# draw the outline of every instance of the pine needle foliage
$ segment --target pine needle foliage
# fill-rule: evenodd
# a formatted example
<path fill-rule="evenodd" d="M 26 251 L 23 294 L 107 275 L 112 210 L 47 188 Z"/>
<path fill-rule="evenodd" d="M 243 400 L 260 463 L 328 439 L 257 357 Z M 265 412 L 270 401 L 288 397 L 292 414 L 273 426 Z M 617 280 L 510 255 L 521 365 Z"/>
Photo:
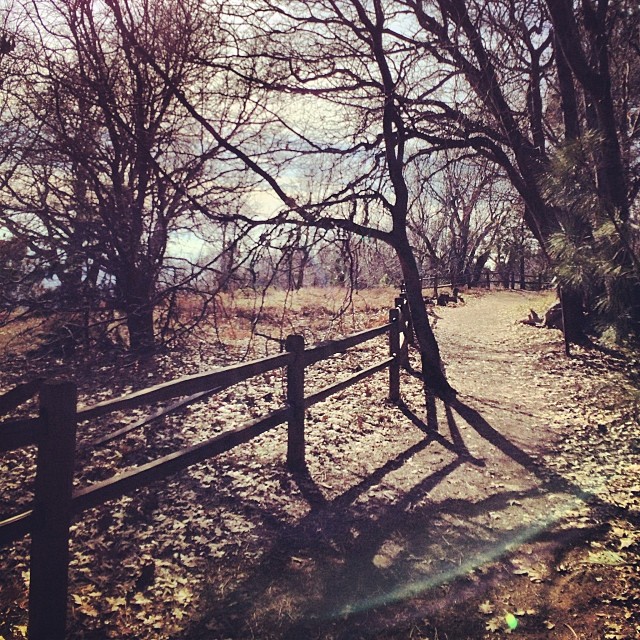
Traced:
<path fill-rule="evenodd" d="M 598 187 L 598 177 L 595 169 L 600 143 L 595 134 L 587 134 L 581 140 L 565 145 L 552 158 L 543 186 L 547 199 L 559 210 L 560 230 L 551 237 L 549 249 L 560 286 L 581 294 L 593 330 L 618 343 L 627 339 L 638 340 L 640 336 L 639 326 L 640 314 L 640 273 L 638 252 L 633 248 L 639 231 L 620 215 L 620 211 L 601 197 Z"/>

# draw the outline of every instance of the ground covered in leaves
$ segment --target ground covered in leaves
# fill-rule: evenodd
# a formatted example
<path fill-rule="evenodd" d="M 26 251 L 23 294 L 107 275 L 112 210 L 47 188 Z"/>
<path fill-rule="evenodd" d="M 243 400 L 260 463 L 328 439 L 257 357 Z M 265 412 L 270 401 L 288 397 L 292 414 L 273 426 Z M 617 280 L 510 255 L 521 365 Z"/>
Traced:
<path fill-rule="evenodd" d="M 286 428 L 279 428 L 214 459 L 129 496 L 86 512 L 73 526 L 69 638 L 125 638 L 193 640 L 240 639 L 455 639 L 488 637 L 628 639 L 640 637 L 640 427 L 638 423 L 638 359 L 599 347 L 576 348 L 567 359 L 560 332 L 518 324 L 531 307 L 540 313 L 551 300 L 548 294 L 501 291 L 467 297 L 464 305 L 439 309 L 435 330 L 458 400 L 449 405 L 425 397 L 415 371 L 402 372 L 402 404 L 387 402 L 387 373 L 379 374 L 309 409 L 307 419 L 307 472 L 293 475 L 285 468 Z M 70 362 L 28 359 L 16 353 L 7 358 L 0 387 L 39 375 L 72 375 L 79 383 L 81 404 L 88 404 L 171 378 L 279 350 L 278 340 L 290 332 L 304 332 L 308 344 L 383 323 L 395 292 L 357 293 L 355 309 L 338 320 L 328 292 L 307 292 L 304 305 L 285 300 L 287 313 L 262 314 L 261 336 L 247 345 L 248 308 L 231 309 L 230 317 L 241 317 L 227 329 L 205 330 L 194 341 L 139 363 L 117 354 Z M 234 388 L 98 448 L 91 441 L 139 419 L 154 409 L 80 425 L 76 486 L 85 486 L 283 405 L 284 375 L 279 371 Z M 0 551 L 0 638 L 22 638 L 27 620 L 28 538 Z M 29 506 L 34 452 L 29 450 L 1 458 L 0 515 L 8 515 Z M 382 338 L 307 370 L 309 393 L 387 357 L 387 346 Z"/>

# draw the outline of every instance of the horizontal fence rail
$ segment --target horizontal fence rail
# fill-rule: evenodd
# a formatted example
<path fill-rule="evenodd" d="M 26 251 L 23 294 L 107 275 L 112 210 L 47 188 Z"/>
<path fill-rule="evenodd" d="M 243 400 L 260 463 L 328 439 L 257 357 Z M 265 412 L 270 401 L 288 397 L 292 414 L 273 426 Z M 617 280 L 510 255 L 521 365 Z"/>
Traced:
<path fill-rule="evenodd" d="M 23 404 L 37 394 L 40 390 L 43 380 L 42 378 L 37 378 L 27 383 L 19 384 L 9 391 L 0 396 L 0 416 L 5 414 Z"/>
<path fill-rule="evenodd" d="M 325 342 L 305 350 L 304 355 L 304 362 L 306 366 L 328 358 L 379 336 L 387 333 L 391 327 L 391 323 L 389 323 L 378 327 L 353 334 L 345 338 Z"/>
<path fill-rule="evenodd" d="M 69 535 L 71 520 L 86 511 L 228 451 L 282 424 L 287 423 L 287 465 L 293 471 L 305 470 L 305 411 L 311 406 L 385 369 L 389 369 L 389 399 L 397 402 L 400 397 L 400 368 L 408 362 L 407 348 L 414 338 L 406 298 L 401 295 L 389 313 L 389 323 L 307 348 L 301 335 L 287 337 L 285 353 L 184 377 L 86 407 L 77 407 L 75 383 L 61 381 L 50 383 L 40 380 L 21 387 L 6 398 L 5 406 L 16 407 L 16 398 L 26 399 L 40 392 L 40 413 L 37 417 L 6 421 L 0 425 L 0 453 L 37 444 L 36 478 L 32 508 L 0 520 L 0 544 L 7 544 L 31 534 L 28 640 L 64 640 L 65 634 L 68 589 Z M 74 458 L 78 446 L 87 449 L 103 446 L 162 417 L 180 410 L 238 383 L 277 369 L 285 369 L 287 382 L 286 405 L 262 417 L 246 422 L 196 444 L 188 446 L 107 479 L 76 490 L 72 488 Z M 390 356 L 340 381 L 305 396 L 305 368 L 383 335 L 388 335 Z M 171 399 L 175 401 L 137 421 L 95 439 L 78 443 L 76 433 L 77 423 Z"/>
<path fill-rule="evenodd" d="M 6 545 L 27 535 L 31 532 L 34 523 L 33 510 L 28 510 L 0 521 L 0 545 Z"/>
<path fill-rule="evenodd" d="M 532 274 L 520 274 L 516 272 L 502 273 L 486 271 L 479 277 L 473 278 L 463 275 L 454 278 L 450 274 L 423 276 L 422 281 L 422 289 L 435 292 L 441 289 L 451 289 L 455 287 L 488 288 L 499 286 L 512 289 L 543 290 L 552 287 L 552 280 L 544 273 Z"/>
<path fill-rule="evenodd" d="M 223 386 L 219 386 L 212 389 L 194 394 L 178 401 L 165 408 L 156 411 L 142 419 L 106 435 L 86 443 L 82 443 L 83 448 L 93 448 L 107 444 L 133 431 L 149 424 L 154 421 L 197 402 L 205 399 L 223 390 Z"/>
<path fill-rule="evenodd" d="M 288 365 L 292 357 L 288 352 L 278 355 L 218 369 L 210 372 L 188 376 L 141 390 L 123 397 L 105 401 L 89 407 L 81 407 L 77 414 L 79 421 L 94 419 L 115 411 L 137 408 L 143 405 L 154 402 L 170 400 L 178 397 L 207 391 L 216 386 L 222 389 L 253 377 Z"/>
<path fill-rule="evenodd" d="M 36 444 L 39 430 L 42 425 L 42 421 L 38 418 L 27 418 L 22 420 L 8 421 L 0 424 L 0 452 L 6 452 L 17 449 L 23 448 L 30 445 Z"/>
<path fill-rule="evenodd" d="M 394 358 L 390 357 L 361 371 L 347 379 L 326 387 L 304 398 L 304 407 L 308 408 L 315 404 L 324 400 L 334 394 L 344 390 L 349 387 L 389 367 L 393 363 Z"/>
<path fill-rule="evenodd" d="M 260 419 L 249 422 L 205 441 L 182 449 L 98 483 L 93 484 L 77 491 L 73 494 L 72 505 L 73 513 L 78 514 L 87 509 L 124 495 L 212 457 L 230 450 L 238 445 L 246 442 L 285 422 L 289 414 L 289 409 L 280 409 Z"/>

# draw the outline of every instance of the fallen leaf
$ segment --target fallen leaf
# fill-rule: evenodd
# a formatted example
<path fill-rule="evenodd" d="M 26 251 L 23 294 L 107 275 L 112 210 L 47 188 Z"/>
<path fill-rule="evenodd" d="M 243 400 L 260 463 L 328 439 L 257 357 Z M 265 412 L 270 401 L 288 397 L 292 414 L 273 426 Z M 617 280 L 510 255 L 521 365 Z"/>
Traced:
<path fill-rule="evenodd" d="M 603 550 L 596 552 L 589 552 L 588 556 L 585 562 L 591 564 L 614 566 L 620 565 L 625 563 L 625 559 L 619 554 L 610 550 Z"/>
<path fill-rule="evenodd" d="M 106 601 L 109 606 L 110 611 L 114 612 L 122 607 L 126 606 L 126 599 L 123 597 L 106 597 Z"/>
<path fill-rule="evenodd" d="M 490 615 L 494 613 L 494 609 L 490 601 L 486 601 L 482 603 L 481 603 L 478 608 L 480 612 L 486 615 Z"/>
<path fill-rule="evenodd" d="M 492 632 L 497 632 L 503 629 L 503 623 L 502 619 L 498 617 L 494 617 L 488 621 L 485 626 L 486 630 Z"/>
<path fill-rule="evenodd" d="M 635 543 L 635 539 L 631 537 L 624 537 L 619 540 L 619 549 L 622 550 L 631 547 Z"/>

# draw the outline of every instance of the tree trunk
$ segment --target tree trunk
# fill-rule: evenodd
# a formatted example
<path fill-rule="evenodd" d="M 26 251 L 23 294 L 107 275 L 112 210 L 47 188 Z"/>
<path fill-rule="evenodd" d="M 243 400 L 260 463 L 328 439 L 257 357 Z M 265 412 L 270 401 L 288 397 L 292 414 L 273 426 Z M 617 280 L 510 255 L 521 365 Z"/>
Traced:
<path fill-rule="evenodd" d="M 581 294 L 564 287 L 561 293 L 561 300 L 563 315 L 563 330 L 567 343 L 579 344 L 584 342 L 586 337 L 585 330 L 585 318 Z"/>
<path fill-rule="evenodd" d="M 155 345 L 154 311 L 153 296 L 153 283 L 149 277 L 138 269 L 132 268 L 125 273 L 123 278 L 118 281 L 121 300 L 121 306 L 127 317 L 127 327 L 129 335 L 129 347 L 132 352 L 139 353 L 145 353 L 151 351 Z"/>
<path fill-rule="evenodd" d="M 473 267 L 469 284 L 469 286 L 478 286 L 482 275 L 483 270 L 485 266 L 491 255 L 490 251 L 486 251 L 479 256 L 478 256 Z"/>
<path fill-rule="evenodd" d="M 147 305 L 141 306 L 137 306 L 127 310 L 127 327 L 129 335 L 130 351 L 137 353 L 146 353 L 154 349 L 155 341 L 155 335 L 153 317 L 153 309 Z"/>
<path fill-rule="evenodd" d="M 297 275 L 295 283 L 295 290 L 299 290 L 303 288 L 305 271 L 308 263 L 310 259 L 310 250 L 304 246 L 299 249 L 301 254 L 300 261 L 297 271 Z"/>
<path fill-rule="evenodd" d="M 437 342 L 430 326 L 422 293 L 422 287 L 417 264 L 415 258 L 407 240 L 393 243 L 399 259 L 405 284 L 407 301 L 409 305 L 413 326 L 420 352 L 423 377 L 425 389 L 433 393 L 445 401 L 450 401 L 455 398 L 456 392 L 450 385 L 443 371 L 442 363 Z"/>

